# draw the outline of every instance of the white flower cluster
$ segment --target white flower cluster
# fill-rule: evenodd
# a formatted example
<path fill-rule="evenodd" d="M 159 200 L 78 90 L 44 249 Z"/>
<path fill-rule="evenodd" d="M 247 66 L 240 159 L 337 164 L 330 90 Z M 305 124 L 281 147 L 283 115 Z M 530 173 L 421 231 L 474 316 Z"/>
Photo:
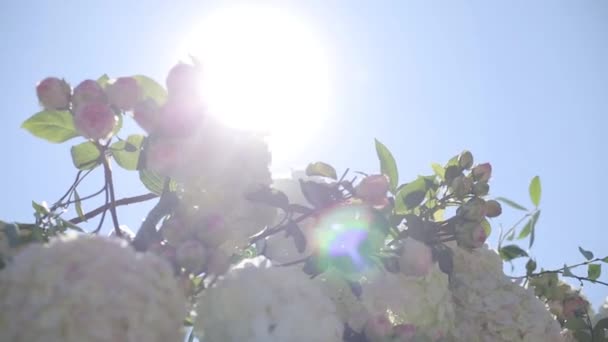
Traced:
<path fill-rule="evenodd" d="M 393 324 L 412 324 L 416 326 L 417 331 L 423 332 L 428 336 L 436 339 L 449 338 L 453 335 L 455 317 L 453 305 L 449 289 L 447 275 L 441 272 L 435 263 L 427 276 L 408 276 L 401 273 L 391 273 L 387 272 L 369 276 L 367 281 L 363 282 L 361 299 L 368 312 L 373 315 L 379 315 L 386 314 Z"/>
<path fill-rule="evenodd" d="M 206 341 L 263 342 L 281 341 L 306 342 L 333 342 L 342 340 L 343 326 L 337 316 L 335 307 L 318 286 L 299 269 L 283 267 L 260 268 L 250 266 L 233 270 L 214 287 L 204 291 L 197 304 L 197 316 L 194 327 L 196 332 Z"/>
<path fill-rule="evenodd" d="M 526 341 L 532 342 L 551 341 L 562 341 L 560 326 L 548 310 L 545 304 L 535 296 L 533 291 L 522 287 L 505 276 L 502 269 L 502 261 L 495 251 L 488 249 L 486 246 L 470 251 L 454 247 L 454 271 L 451 285 L 456 314 L 456 324 L 459 336 L 458 340 L 475 342 Z"/>
<path fill-rule="evenodd" d="M 177 287 L 170 267 L 158 257 L 147 254 L 138 254 L 122 241 L 103 237 L 82 236 L 74 238 L 55 239 L 47 245 L 31 244 L 15 257 L 15 262 L 0 272 L 0 340 L 16 342 L 80 342 L 84 341 L 101 342 L 111 341 L 134 342 L 144 341 L 153 342 L 179 341 L 183 337 L 182 324 L 185 314 L 185 301 Z"/>

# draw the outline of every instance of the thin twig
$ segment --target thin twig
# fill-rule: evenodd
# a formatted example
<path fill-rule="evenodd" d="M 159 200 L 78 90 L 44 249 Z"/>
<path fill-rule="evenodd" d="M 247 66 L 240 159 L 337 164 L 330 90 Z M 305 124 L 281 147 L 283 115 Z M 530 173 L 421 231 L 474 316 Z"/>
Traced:
<path fill-rule="evenodd" d="M 132 197 L 123 198 L 115 201 L 115 207 L 137 203 L 142 202 L 153 199 L 158 197 L 158 195 L 153 193 L 146 194 Z M 68 221 L 74 224 L 77 224 L 96 216 L 102 213 L 110 208 L 110 204 L 107 203 L 87 213 L 82 217 L 76 217 Z"/>
<path fill-rule="evenodd" d="M 110 200 L 110 204 L 109 208 L 114 226 L 114 230 L 117 237 L 122 237 L 122 231 L 120 230 L 118 218 L 116 208 L 114 187 L 113 182 L 112 175 L 112 171 L 109 162 L 109 158 L 105 157 L 103 158 L 104 174 L 106 181 L 106 185 L 109 191 Z"/>

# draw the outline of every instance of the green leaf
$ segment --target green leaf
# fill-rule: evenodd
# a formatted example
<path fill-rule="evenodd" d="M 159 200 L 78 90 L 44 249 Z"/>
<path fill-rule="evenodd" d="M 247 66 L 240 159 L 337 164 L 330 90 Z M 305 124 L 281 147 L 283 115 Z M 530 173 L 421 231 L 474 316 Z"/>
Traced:
<path fill-rule="evenodd" d="M 587 325 L 585 321 L 581 318 L 577 317 L 575 318 L 569 319 L 565 322 L 564 327 L 570 330 L 575 331 L 586 329 L 587 329 Z"/>
<path fill-rule="evenodd" d="M 80 197 L 76 189 L 74 189 L 75 207 L 77 214 L 81 220 L 86 221 L 82 207 L 82 205 Z"/>
<path fill-rule="evenodd" d="M 73 117 L 69 111 L 42 111 L 33 115 L 24 122 L 21 127 L 25 129 L 35 136 L 46 140 L 53 143 L 61 143 L 78 136 L 79 135 L 74 126 Z"/>
<path fill-rule="evenodd" d="M 397 192 L 395 202 L 395 214 L 405 214 L 410 210 L 421 204 L 425 197 L 425 195 L 428 189 L 427 187 L 427 183 L 423 177 L 419 177 L 414 181 L 405 185 Z"/>
<path fill-rule="evenodd" d="M 579 246 L 578 248 L 581 254 L 588 260 L 594 259 L 593 258 L 594 256 L 592 252 L 584 249 L 583 248 Z"/>
<path fill-rule="evenodd" d="M 331 178 L 337 181 L 337 177 L 336 170 L 332 166 L 326 163 L 322 162 L 316 162 L 314 163 L 310 163 L 307 167 L 305 171 L 307 176 L 319 176 Z"/>
<path fill-rule="evenodd" d="M 445 178 L 445 169 L 441 165 L 437 163 L 432 163 L 431 166 L 436 175 L 442 180 Z"/>
<path fill-rule="evenodd" d="M 527 262 L 525 268 L 526 266 L 527 275 L 529 275 L 533 273 L 537 267 L 537 264 L 535 260 L 530 258 Z"/>
<path fill-rule="evenodd" d="M 395 190 L 398 184 L 398 171 L 396 163 L 394 158 L 391 152 L 386 146 L 376 139 L 375 140 L 375 146 L 378 158 L 380 162 L 381 169 L 381 173 L 386 175 L 389 179 L 392 192 Z"/>
<path fill-rule="evenodd" d="M 526 257 L 528 256 L 527 252 L 520 248 L 519 246 L 515 245 L 508 245 L 501 248 L 500 247 L 499 253 L 502 259 L 506 261 L 510 261 L 517 258 L 522 257 Z"/>
<path fill-rule="evenodd" d="M 167 93 L 165 89 L 158 83 L 154 80 L 146 76 L 142 75 L 136 75 L 132 77 L 138 82 L 138 83 L 142 91 L 142 98 L 144 99 L 149 98 L 155 101 L 159 105 L 165 104 L 167 97 Z"/>
<path fill-rule="evenodd" d="M 568 277 L 576 277 L 571 271 L 570 267 L 564 264 L 563 270 L 562 272 L 563 276 Z"/>
<path fill-rule="evenodd" d="M 541 184 L 539 176 L 535 176 L 531 181 L 529 188 L 529 192 L 530 198 L 533 204 L 537 207 L 539 206 L 541 197 Z"/>
<path fill-rule="evenodd" d="M 143 170 L 143 169 L 139 171 L 139 177 L 143 185 L 150 191 L 156 194 L 161 195 L 163 191 L 164 182 L 164 178 L 160 175 L 156 173 L 149 170 Z M 169 191 L 173 192 L 177 190 L 177 183 L 172 180 L 169 183 Z"/>
<path fill-rule="evenodd" d="M 94 143 L 88 141 L 71 147 L 72 162 L 77 169 L 84 170 L 92 169 L 101 164 L 100 157 L 100 152 L 98 148 Z"/>
<path fill-rule="evenodd" d="M 117 141 L 110 146 L 111 152 L 118 165 L 127 170 L 136 170 L 138 165 L 141 149 L 144 139 L 144 135 L 129 135 L 126 140 Z"/>
<path fill-rule="evenodd" d="M 49 213 L 49 209 L 44 205 L 38 203 L 34 201 L 32 201 L 32 207 L 38 215 L 39 214 L 44 215 Z"/>
<path fill-rule="evenodd" d="M 592 280 L 595 280 L 599 278 L 601 274 L 601 264 L 590 264 L 588 265 L 588 269 L 587 271 L 588 275 L 587 277 Z"/>
<path fill-rule="evenodd" d="M 528 209 L 521 205 L 511 200 L 504 197 L 497 197 L 496 200 L 500 201 L 513 208 L 516 209 L 524 211 L 528 211 Z"/>
<path fill-rule="evenodd" d="M 540 211 L 536 211 L 532 216 L 527 222 L 522 230 L 519 234 L 517 238 L 518 239 L 523 239 L 529 236 L 533 231 L 538 220 L 540 213 Z"/>
<path fill-rule="evenodd" d="M 106 86 L 110 80 L 110 77 L 106 74 L 104 74 L 97 79 L 97 83 L 103 88 L 105 89 Z"/>
<path fill-rule="evenodd" d="M 605 263 L 608 263 L 608 255 L 607 257 L 605 257 L 601 260 Z"/>

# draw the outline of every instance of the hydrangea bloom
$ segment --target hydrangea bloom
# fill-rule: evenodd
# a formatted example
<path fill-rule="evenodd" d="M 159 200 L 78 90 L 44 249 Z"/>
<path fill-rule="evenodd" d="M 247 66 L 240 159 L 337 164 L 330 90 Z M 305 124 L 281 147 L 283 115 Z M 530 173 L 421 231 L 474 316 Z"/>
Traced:
<path fill-rule="evenodd" d="M 195 330 L 206 341 L 270 342 L 275 341 L 312 342 L 325 342 L 342 341 L 343 326 L 337 316 L 335 307 L 318 286 L 297 268 L 259 268 L 249 266 L 232 271 L 214 287 L 204 291 L 198 302 Z"/>
<path fill-rule="evenodd" d="M 459 331 L 459 340 L 475 342 L 524 341 L 536 342 L 547 341 L 562 341 L 560 326 L 548 310 L 545 304 L 536 297 L 531 289 L 526 289 L 511 281 L 503 272 L 501 259 L 495 251 L 488 249 L 487 245 L 471 252 L 454 246 L 454 269 L 451 285 L 456 314 L 456 325 Z"/>
<path fill-rule="evenodd" d="M 422 332 L 437 339 L 451 336 L 454 329 L 454 309 L 449 289 L 447 276 L 439 270 L 435 263 L 427 276 L 423 277 L 409 276 L 399 273 L 394 274 L 386 272 L 369 276 L 362 284 L 362 291 L 361 300 L 371 315 L 387 314 L 393 324 L 414 324 Z"/>
<path fill-rule="evenodd" d="M 58 341 L 66 342 L 97 341 L 122 341 L 126 342 L 145 341 L 179 341 L 182 336 L 182 323 L 185 316 L 185 301 L 177 286 L 171 270 L 163 260 L 152 255 L 138 254 L 126 245 L 124 241 L 102 237 L 81 236 L 76 238 L 56 239 L 47 245 L 37 244 L 30 245 L 17 255 L 14 262 L 0 272 L 0 340 L 17 342 Z"/>

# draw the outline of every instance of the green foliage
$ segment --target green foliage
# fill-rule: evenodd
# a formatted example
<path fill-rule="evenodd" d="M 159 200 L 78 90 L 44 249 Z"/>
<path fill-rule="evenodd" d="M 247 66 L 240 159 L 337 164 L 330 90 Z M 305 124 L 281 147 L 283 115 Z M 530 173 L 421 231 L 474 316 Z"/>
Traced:
<path fill-rule="evenodd" d="M 21 127 L 25 129 L 35 136 L 46 140 L 53 143 L 61 143 L 78 136 L 79 135 L 75 128 L 72 115 L 69 111 L 42 111 L 33 115 L 24 122 Z"/>
<path fill-rule="evenodd" d="M 305 171 L 307 176 L 318 176 L 330 178 L 336 180 L 337 178 L 336 170 L 330 165 L 326 163 L 322 162 L 316 162 L 314 163 L 310 163 L 307 167 Z"/>
<path fill-rule="evenodd" d="M 530 198 L 533 204 L 537 207 L 540 205 L 541 193 L 541 184 L 539 176 L 535 176 L 531 181 L 529 188 L 529 192 Z"/>
<path fill-rule="evenodd" d="M 399 178 L 397 166 L 394 158 L 391 152 L 386 146 L 376 139 L 375 140 L 375 146 L 378 158 L 380 162 L 381 172 L 382 174 L 386 175 L 389 179 L 391 191 L 395 191 L 399 182 Z"/>
<path fill-rule="evenodd" d="M 74 193 L 75 207 L 78 217 L 85 221 L 84 212 L 82 208 L 82 205 L 80 197 L 76 189 L 75 188 Z"/>
<path fill-rule="evenodd" d="M 587 250 L 586 250 L 579 246 L 578 249 L 583 256 L 588 260 L 590 260 L 594 258 L 594 257 L 593 253 Z"/>
<path fill-rule="evenodd" d="M 167 93 L 165 89 L 159 84 L 154 80 L 146 76 L 142 75 L 136 75 L 132 77 L 138 82 L 138 84 L 142 90 L 142 96 L 144 100 L 148 98 L 153 100 L 159 105 L 165 104 L 167 97 Z"/>
<path fill-rule="evenodd" d="M 534 242 L 535 238 L 535 233 L 536 223 L 537 223 L 540 216 L 541 210 L 537 210 L 527 222 L 526 224 L 518 236 L 518 239 L 523 239 L 529 236 L 530 236 L 529 247 L 530 248 L 531 248 Z"/>
<path fill-rule="evenodd" d="M 73 165 L 80 170 L 87 170 L 92 169 L 96 167 L 101 164 L 101 154 L 98 147 L 92 142 L 88 141 L 77 145 L 72 146 L 70 151 L 71 153 Z"/>
<path fill-rule="evenodd" d="M 110 145 L 110 149 L 112 154 L 118 165 L 127 170 L 136 170 L 138 166 L 141 151 L 141 147 L 144 141 L 144 135 L 129 135 L 126 140 L 121 140 L 114 143 Z"/>
<path fill-rule="evenodd" d="M 152 171 L 148 170 L 139 170 L 139 177 L 142 183 L 147 189 L 153 193 L 160 195 L 163 193 L 164 181 L 164 177 Z M 169 191 L 173 192 L 177 190 L 177 183 L 173 180 L 169 180 Z"/>
<path fill-rule="evenodd" d="M 499 253 L 502 259 L 506 261 L 510 261 L 517 258 L 523 257 L 527 257 L 528 255 L 529 254 L 518 246 L 513 244 L 505 246 L 504 246 L 500 248 Z"/>
<path fill-rule="evenodd" d="M 495 199 L 515 209 L 524 211 L 528 211 L 528 209 L 521 205 L 507 198 L 503 197 L 498 197 Z"/>
<path fill-rule="evenodd" d="M 417 206 L 421 204 L 425 197 L 427 190 L 427 183 L 424 177 L 419 177 L 414 181 L 407 184 L 399 189 L 395 197 L 395 214 L 405 214 Z"/>
<path fill-rule="evenodd" d="M 587 273 L 588 273 L 587 277 L 592 280 L 595 280 L 599 278 L 601 274 L 601 264 L 589 264 L 588 267 Z"/>
<path fill-rule="evenodd" d="M 110 77 L 106 74 L 104 74 L 97 79 L 97 83 L 103 88 L 105 88 L 109 82 L 110 81 Z"/>

